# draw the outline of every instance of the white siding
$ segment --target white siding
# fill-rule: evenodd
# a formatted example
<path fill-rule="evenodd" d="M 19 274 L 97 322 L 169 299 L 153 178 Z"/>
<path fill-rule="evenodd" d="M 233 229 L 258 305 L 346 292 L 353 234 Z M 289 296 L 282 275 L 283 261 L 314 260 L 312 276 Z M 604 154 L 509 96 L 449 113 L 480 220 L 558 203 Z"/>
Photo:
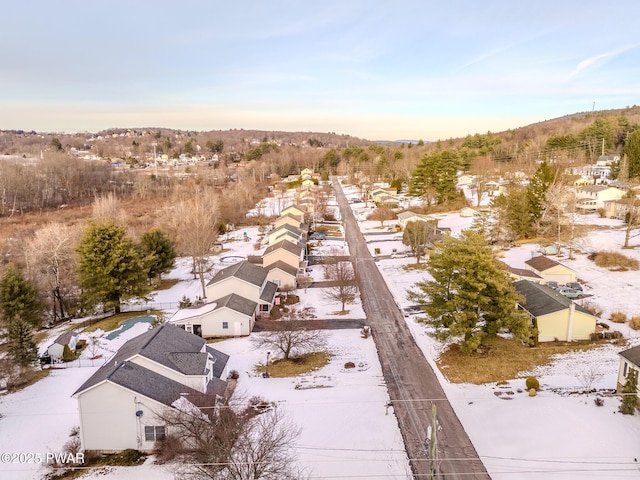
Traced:
<path fill-rule="evenodd" d="M 137 354 L 134 358 L 129 359 L 131 362 L 148 369 L 165 377 L 202 392 L 206 392 L 206 383 L 207 385 L 206 375 L 184 375 L 174 370 L 159 364 Z"/>
<path fill-rule="evenodd" d="M 241 280 L 235 277 L 229 277 L 213 285 L 206 286 L 207 301 L 211 302 L 233 293 L 256 302 L 258 302 L 260 294 L 260 288 L 257 286 Z"/>
<path fill-rule="evenodd" d="M 144 425 L 157 426 L 163 426 L 162 422 L 152 413 L 161 411 L 166 406 L 111 383 L 106 382 L 80 394 L 78 398 L 80 413 L 80 432 L 83 450 L 119 451 L 126 449 L 134 449 L 150 451 L 154 448 L 154 442 L 145 442 Z M 142 416 L 136 416 L 137 411 L 143 411 Z"/>

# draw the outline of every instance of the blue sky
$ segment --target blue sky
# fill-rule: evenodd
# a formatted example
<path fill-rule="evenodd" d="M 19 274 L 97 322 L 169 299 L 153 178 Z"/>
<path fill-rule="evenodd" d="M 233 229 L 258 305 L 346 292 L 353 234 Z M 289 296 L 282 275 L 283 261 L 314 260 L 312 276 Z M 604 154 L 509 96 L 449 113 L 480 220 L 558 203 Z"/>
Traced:
<path fill-rule="evenodd" d="M 1 10 L 0 49 L 0 128 L 45 131 L 93 131 L 113 127 L 165 127 L 195 130 L 246 129 L 335 132 L 375 139 L 438 139 L 502 130 L 581 111 L 607 109 L 640 104 L 640 37 L 637 24 L 640 13 L 638 0 L 615 1 L 412 1 L 344 0 L 317 2 L 298 0 L 224 1 L 58 0 L 4 2 Z"/>

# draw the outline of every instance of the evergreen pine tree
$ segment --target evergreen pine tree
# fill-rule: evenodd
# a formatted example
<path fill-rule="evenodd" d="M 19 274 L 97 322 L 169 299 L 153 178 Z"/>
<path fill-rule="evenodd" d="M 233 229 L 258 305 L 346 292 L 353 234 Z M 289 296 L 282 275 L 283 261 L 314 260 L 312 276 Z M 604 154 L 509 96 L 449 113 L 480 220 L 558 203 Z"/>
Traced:
<path fill-rule="evenodd" d="M 500 331 L 508 330 L 517 338 L 528 342 L 532 335 L 532 327 L 527 314 L 515 308 L 520 299 L 502 265 L 495 258 L 483 235 L 474 231 L 468 230 L 462 232 L 459 238 L 447 236 L 432 249 L 427 270 L 434 280 L 420 282 L 416 284 L 418 291 L 409 292 L 409 298 L 419 304 L 426 305 L 424 309 L 428 316 L 425 322 L 435 328 L 434 336 L 442 340 L 461 338 L 460 349 L 464 352 L 475 351 L 485 338 L 496 336 Z"/>
<path fill-rule="evenodd" d="M 619 408 L 619 411 L 624 414 L 628 414 L 632 415 L 634 414 L 638 404 L 638 391 L 637 393 L 638 381 L 636 369 L 631 368 L 627 376 L 627 380 L 621 391 L 623 395 L 622 402 Z"/>
<path fill-rule="evenodd" d="M 21 367 L 26 367 L 33 364 L 38 358 L 38 353 L 36 344 L 33 338 L 32 328 L 30 324 L 18 317 L 12 321 L 8 328 L 6 337 L 8 341 L 8 353 L 15 363 Z"/>
<path fill-rule="evenodd" d="M 5 326 L 9 326 L 15 319 L 20 319 L 33 327 L 37 327 L 41 326 L 42 320 L 42 305 L 38 298 L 38 293 L 34 286 L 25 279 L 13 264 L 9 264 L 0 282 L 0 318 Z"/>
<path fill-rule="evenodd" d="M 159 280 L 161 275 L 170 271 L 173 267 L 176 256 L 175 243 L 159 229 L 152 229 L 143 234 L 141 241 L 141 245 L 143 253 L 148 259 L 147 263 L 149 268 L 148 274 L 149 278 L 158 277 Z"/>
<path fill-rule="evenodd" d="M 91 223 L 86 229 L 77 250 L 80 256 L 79 272 L 80 276 L 80 285 L 83 290 L 82 299 L 87 307 L 102 304 L 105 309 L 114 308 L 119 313 L 121 301 L 132 298 L 144 298 L 150 291 L 147 280 L 148 268 L 138 246 L 127 236 L 125 227 L 109 222 L 99 224 Z"/>

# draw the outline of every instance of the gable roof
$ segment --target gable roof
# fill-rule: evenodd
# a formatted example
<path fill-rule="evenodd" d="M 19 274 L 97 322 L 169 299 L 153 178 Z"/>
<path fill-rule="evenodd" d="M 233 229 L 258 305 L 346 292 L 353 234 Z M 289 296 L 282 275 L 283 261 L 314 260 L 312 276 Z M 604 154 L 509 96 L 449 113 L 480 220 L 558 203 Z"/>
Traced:
<path fill-rule="evenodd" d="M 273 303 L 278 286 L 274 282 L 268 281 L 265 286 L 260 296 L 260 300 L 270 303 Z"/>
<path fill-rule="evenodd" d="M 279 269 L 288 274 L 293 276 L 297 276 L 298 271 L 299 270 L 294 267 L 281 260 L 277 260 L 279 261 L 275 262 L 267 267 L 264 267 L 269 271 L 276 269 Z"/>
<path fill-rule="evenodd" d="M 619 352 L 619 355 L 635 365 L 640 366 L 640 345 L 632 348 Z"/>
<path fill-rule="evenodd" d="M 251 300 L 236 294 L 232 293 L 205 305 L 195 308 L 187 308 L 179 310 L 168 320 L 173 323 L 188 319 L 201 317 L 209 313 L 225 307 L 233 310 L 248 316 L 252 316 L 257 307 L 257 303 Z"/>
<path fill-rule="evenodd" d="M 515 268 L 508 266 L 506 268 L 508 272 L 518 276 L 532 278 L 538 280 L 544 280 L 540 276 L 530 270 L 524 269 Z"/>
<path fill-rule="evenodd" d="M 269 236 L 270 236 L 278 232 L 283 233 L 288 232 L 293 234 L 296 236 L 301 237 L 303 234 L 302 230 L 291 225 L 286 223 L 282 225 L 269 232 Z"/>
<path fill-rule="evenodd" d="M 126 342 L 111 359 L 91 376 L 74 394 L 87 389 L 109 378 L 117 372 L 119 366 L 123 364 L 136 355 L 142 356 L 180 373 L 186 375 L 202 375 L 206 373 L 206 364 L 208 357 L 207 353 L 200 351 L 205 344 L 205 340 L 170 323 L 165 323 L 142 334 Z M 146 373 L 151 371 L 141 366 Z M 113 378 L 121 378 L 117 376 Z"/>
<path fill-rule="evenodd" d="M 263 252 L 263 257 L 279 249 L 283 249 L 297 256 L 302 256 L 303 248 L 299 245 L 297 245 L 285 239 L 270 246 Z"/>
<path fill-rule="evenodd" d="M 556 266 L 562 266 L 567 269 L 572 270 L 571 269 L 552 259 L 543 255 L 539 255 L 524 262 L 528 265 L 541 272 L 545 271 L 552 268 Z"/>
<path fill-rule="evenodd" d="M 63 346 L 68 344 L 71 340 L 73 337 L 78 335 L 78 333 L 73 330 L 70 330 L 66 332 L 57 337 L 54 341 L 52 345 L 54 344 L 58 344 Z"/>
<path fill-rule="evenodd" d="M 589 315 L 593 315 L 589 311 L 573 302 L 567 297 L 561 294 L 547 286 L 525 280 L 522 280 L 512 283 L 518 292 L 525 297 L 525 302 L 520 304 L 521 307 L 535 317 L 541 316 L 570 308 L 572 303 L 575 305 L 575 310 Z"/>
<path fill-rule="evenodd" d="M 257 286 L 261 286 L 264 282 L 266 277 L 267 271 L 261 267 L 244 260 L 221 270 L 209 281 L 207 285 L 211 285 L 231 277 L 235 277 Z"/>
<path fill-rule="evenodd" d="M 274 223 L 280 223 L 286 219 L 291 219 L 295 221 L 296 223 L 300 224 L 303 222 L 298 217 L 293 214 L 289 213 L 282 215 L 275 220 Z"/>
<path fill-rule="evenodd" d="M 216 310 L 225 307 L 251 317 L 255 312 L 257 307 L 257 303 L 251 300 L 233 293 L 216 300 Z"/>

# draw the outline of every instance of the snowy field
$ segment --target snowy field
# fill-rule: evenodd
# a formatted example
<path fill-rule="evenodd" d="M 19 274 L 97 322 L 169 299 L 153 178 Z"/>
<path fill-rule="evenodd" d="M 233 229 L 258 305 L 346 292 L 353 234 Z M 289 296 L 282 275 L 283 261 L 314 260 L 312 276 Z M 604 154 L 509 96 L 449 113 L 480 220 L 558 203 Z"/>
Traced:
<path fill-rule="evenodd" d="M 595 406 L 592 397 L 562 393 L 583 388 L 577 376 L 582 371 L 595 365 L 602 376 L 594 388 L 615 389 L 619 348 L 610 346 L 560 357 L 551 365 L 535 369 L 543 390 L 533 399 L 526 395 L 523 378 L 510 379 L 506 385 L 451 384 L 436 370 L 450 400 L 493 479 L 579 479 L 640 478 L 640 416 L 624 416 L 617 413 L 619 399 L 606 397 L 604 407 Z M 343 478 L 412 478 L 395 417 L 384 408 L 388 396 L 372 339 L 362 339 L 356 329 L 327 332 L 332 358 L 330 364 L 313 374 L 288 379 L 262 378 L 254 373 L 254 367 L 266 360 L 265 352 L 255 350 L 247 338 L 231 339 L 216 343 L 215 347 L 231 355 L 229 367 L 240 372 L 239 391 L 245 395 L 260 395 L 275 403 L 303 430 L 296 447 L 299 464 L 314 479 Z M 78 421 L 76 402 L 69 395 L 99 367 L 85 358 L 20 392 L 0 398 L 0 452 L 59 452 Z M 640 272 L 611 272 L 597 267 L 586 257 L 591 251 L 619 249 L 624 237 L 619 222 L 604 222 L 594 217 L 584 217 L 585 223 L 599 223 L 604 230 L 595 230 L 579 242 L 580 251 L 573 260 L 559 257 L 559 261 L 576 270 L 589 300 L 604 310 L 603 321 L 618 308 L 629 315 L 640 313 L 640 304 L 633 288 L 640 284 Z M 405 291 L 427 275 L 422 271 L 403 271 L 402 266 L 415 261 L 410 258 L 380 258 L 377 263 L 399 305 L 409 306 Z M 84 478 L 112 480 L 117 479 L 169 480 L 177 477 L 171 466 L 156 466 L 149 460 L 144 466 L 112 468 L 88 474 Z M 169 277 L 180 280 L 173 288 L 157 293 L 153 302 L 176 303 L 185 295 L 194 300 L 200 293 L 200 283 L 191 276 L 189 260 L 180 258 Z M 223 253 L 215 257 L 210 276 L 236 258 L 261 253 L 253 248 L 259 232 L 253 228 L 232 233 Z M 378 237 L 380 223 L 362 219 L 361 227 L 370 241 L 370 249 L 380 247 L 382 256 L 406 249 L 393 231 Z M 429 337 L 413 315 L 405 319 L 426 358 L 435 367 L 435 360 L 442 346 Z M 327 303 L 319 289 L 297 290 L 303 305 L 312 305 L 318 318 L 330 318 L 340 305 Z M 0 479 L 40 479 L 46 470 L 40 465 L 0 464 Z M 505 251 L 502 260 L 518 269 L 539 248 L 535 245 L 526 245 Z M 142 333 L 149 325 L 141 323 L 111 341 L 103 340 L 105 359 L 129 338 Z M 455 234 L 472 221 L 454 214 L 441 219 Z M 622 325 L 615 324 L 635 345 L 640 343 L 637 333 Z M 348 318 L 365 318 L 360 304 L 350 305 Z M 319 249 L 345 246 L 339 241 L 324 241 Z M 640 248 L 623 252 L 640 260 Z M 348 360 L 359 366 L 352 372 L 343 368 Z M 43 350 L 60 331 L 54 331 L 41 346 Z M 314 266 L 311 274 L 320 281 L 323 272 Z M 244 231 L 251 240 L 243 241 Z M 387 221 L 384 229 L 395 223 Z"/>

